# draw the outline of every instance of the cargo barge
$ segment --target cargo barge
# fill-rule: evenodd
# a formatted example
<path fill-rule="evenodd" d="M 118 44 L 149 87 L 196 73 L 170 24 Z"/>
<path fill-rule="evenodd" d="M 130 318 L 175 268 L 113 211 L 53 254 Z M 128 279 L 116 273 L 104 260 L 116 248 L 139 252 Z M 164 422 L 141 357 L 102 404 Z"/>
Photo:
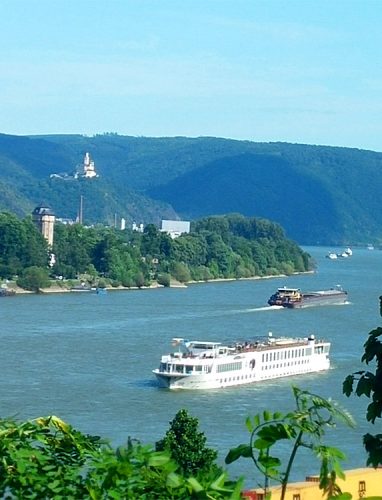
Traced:
<path fill-rule="evenodd" d="M 302 292 L 299 288 L 293 288 L 281 287 L 268 299 L 268 304 L 272 306 L 282 306 L 288 308 L 301 308 L 313 306 L 330 305 L 337 305 L 346 303 L 348 299 L 348 293 L 339 287 L 326 290 L 306 292 Z"/>

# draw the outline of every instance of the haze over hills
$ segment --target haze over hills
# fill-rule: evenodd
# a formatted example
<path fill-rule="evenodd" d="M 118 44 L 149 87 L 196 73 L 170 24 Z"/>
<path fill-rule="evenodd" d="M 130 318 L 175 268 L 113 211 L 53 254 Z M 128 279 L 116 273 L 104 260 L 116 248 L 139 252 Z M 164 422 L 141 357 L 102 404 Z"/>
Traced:
<path fill-rule="evenodd" d="M 282 143 L 259 143 L 208 137 L 194 138 L 177 137 L 169 138 L 155 138 L 120 136 L 115 134 L 104 134 L 91 137 L 76 135 L 16 136 L 0 135 L 0 209 L 14 212 L 21 216 L 29 214 L 37 204 L 43 202 L 49 204 L 59 217 L 75 218 L 78 210 L 80 194 L 84 199 L 84 220 L 89 223 L 113 223 L 116 214 L 130 222 L 158 223 L 163 218 L 182 218 L 193 219 L 208 215 L 237 212 L 249 216 L 263 217 L 280 223 L 288 236 L 301 244 L 360 244 L 382 242 L 382 212 L 379 206 L 379 196 L 382 191 L 382 154 L 366 150 Z M 98 178 L 93 179 L 73 178 L 73 174 L 87 150 L 95 161 Z M 68 178 L 50 177 L 53 173 L 69 174 Z"/>

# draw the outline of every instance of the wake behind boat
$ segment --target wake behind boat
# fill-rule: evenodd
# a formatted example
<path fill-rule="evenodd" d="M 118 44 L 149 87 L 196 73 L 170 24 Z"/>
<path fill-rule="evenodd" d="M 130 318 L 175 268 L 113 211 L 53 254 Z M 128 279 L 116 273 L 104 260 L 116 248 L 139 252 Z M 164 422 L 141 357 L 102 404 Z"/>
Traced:
<path fill-rule="evenodd" d="M 320 340 L 316 340 L 313 334 L 306 338 L 274 338 L 270 332 L 268 338 L 259 338 L 255 340 L 226 346 L 219 342 L 197 341 L 190 341 L 174 337 L 172 345 L 178 349 L 161 357 L 160 366 L 153 371 L 159 382 L 160 386 L 171 389 L 210 389 L 241 385 L 277 378 L 321 371 L 329 368 L 330 364 L 329 357 L 330 343 Z"/>
<path fill-rule="evenodd" d="M 268 300 L 268 304 L 272 306 L 276 305 L 288 308 L 300 308 L 313 306 L 330 305 L 337 305 L 347 303 L 348 296 L 347 292 L 343 290 L 339 285 L 335 288 L 326 290 L 307 292 L 303 292 L 298 288 L 288 288 L 286 287 L 278 288 L 277 292 L 272 295 Z"/>

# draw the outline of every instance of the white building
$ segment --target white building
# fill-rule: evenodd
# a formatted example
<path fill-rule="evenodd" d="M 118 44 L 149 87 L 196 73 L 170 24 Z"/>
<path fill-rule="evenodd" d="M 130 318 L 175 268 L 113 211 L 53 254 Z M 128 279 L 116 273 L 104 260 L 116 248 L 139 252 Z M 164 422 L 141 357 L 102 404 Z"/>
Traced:
<path fill-rule="evenodd" d="M 83 176 L 86 178 L 92 178 L 97 177 L 97 174 L 95 170 L 95 165 L 93 160 L 91 160 L 90 155 L 87 151 L 84 158 L 83 167 Z"/>
<path fill-rule="evenodd" d="M 132 230 L 138 232 L 143 233 L 144 231 L 144 224 L 142 223 L 138 224 L 134 222 L 133 222 L 132 226 Z"/>
<path fill-rule="evenodd" d="M 190 221 L 165 220 L 162 220 L 161 225 L 161 231 L 166 233 L 170 235 L 170 237 L 174 239 L 178 237 L 182 234 L 188 234 L 190 231 Z"/>

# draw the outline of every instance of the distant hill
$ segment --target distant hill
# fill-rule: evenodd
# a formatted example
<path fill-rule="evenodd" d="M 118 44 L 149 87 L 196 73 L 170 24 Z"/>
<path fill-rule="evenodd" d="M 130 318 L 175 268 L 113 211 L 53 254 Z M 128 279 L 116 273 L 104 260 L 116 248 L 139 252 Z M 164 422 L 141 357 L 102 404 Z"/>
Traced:
<path fill-rule="evenodd" d="M 66 136 L 67 143 L 56 142 L 36 137 L 14 137 L 0 134 L 0 210 L 7 210 L 22 216 L 29 214 L 37 204 L 43 203 L 50 205 L 58 217 L 75 219 L 78 214 L 81 194 L 83 197 L 84 221 L 88 223 L 104 223 L 113 224 L 116 216 L 125 217 L 129 221 L 158 223 L 163 218 L 176 218 L 177 215 L 173 208 L 164 202 L 152 200 L 143 193 L 132 189 L 122 176 L 122 179 L 114 179 L 107 174 L 112 171 L 112 161 L 104 166 L 100 163 L 100 168 L 96 165 L 100 176 L 95 179 L 73 179 L 77 166 L 82 163 L 85 151 L 97 150 L 94 144 L 90 144 L 81 136 Z M 55 177 L 51 178 L 51 174 L 65 174 L 69 176 L 65 178 Z M 108 147 L 105 155 L 112 154 Z"/>
<path fill-rule="evenodd" d="M 74 218 L 77 214 L 80 195 L 84 196 L 84 214 L 88 222 L 112 223 L 116 214 L 130 221 L 158 223 L 162 218 L 180 218 L 195 219 L 203 216 L 236 212 L 249 216 L 259 216 L 273 220 L 284 226 L 287 236 L 302 244 L 361 244 L 382 242 L 382 215 L 379 199 L 382 188 L 382 154 L 365 150 L 281 143 L 259 143 L 208 137 L 196 138 L 153 138 L 121 136 L 113 134 L 103 134 L 92 137 L 77 135 L 55 135 L 23 137 L 0 135 L 0 210 L 6 209 L 21 215 L 27 214 L 40 202 L 49 203 L 58 216 Z M 73 173 L 87 150 L 95 162 L 99 178 L 90 180 L 49 178 L 52 173 Z"/>

